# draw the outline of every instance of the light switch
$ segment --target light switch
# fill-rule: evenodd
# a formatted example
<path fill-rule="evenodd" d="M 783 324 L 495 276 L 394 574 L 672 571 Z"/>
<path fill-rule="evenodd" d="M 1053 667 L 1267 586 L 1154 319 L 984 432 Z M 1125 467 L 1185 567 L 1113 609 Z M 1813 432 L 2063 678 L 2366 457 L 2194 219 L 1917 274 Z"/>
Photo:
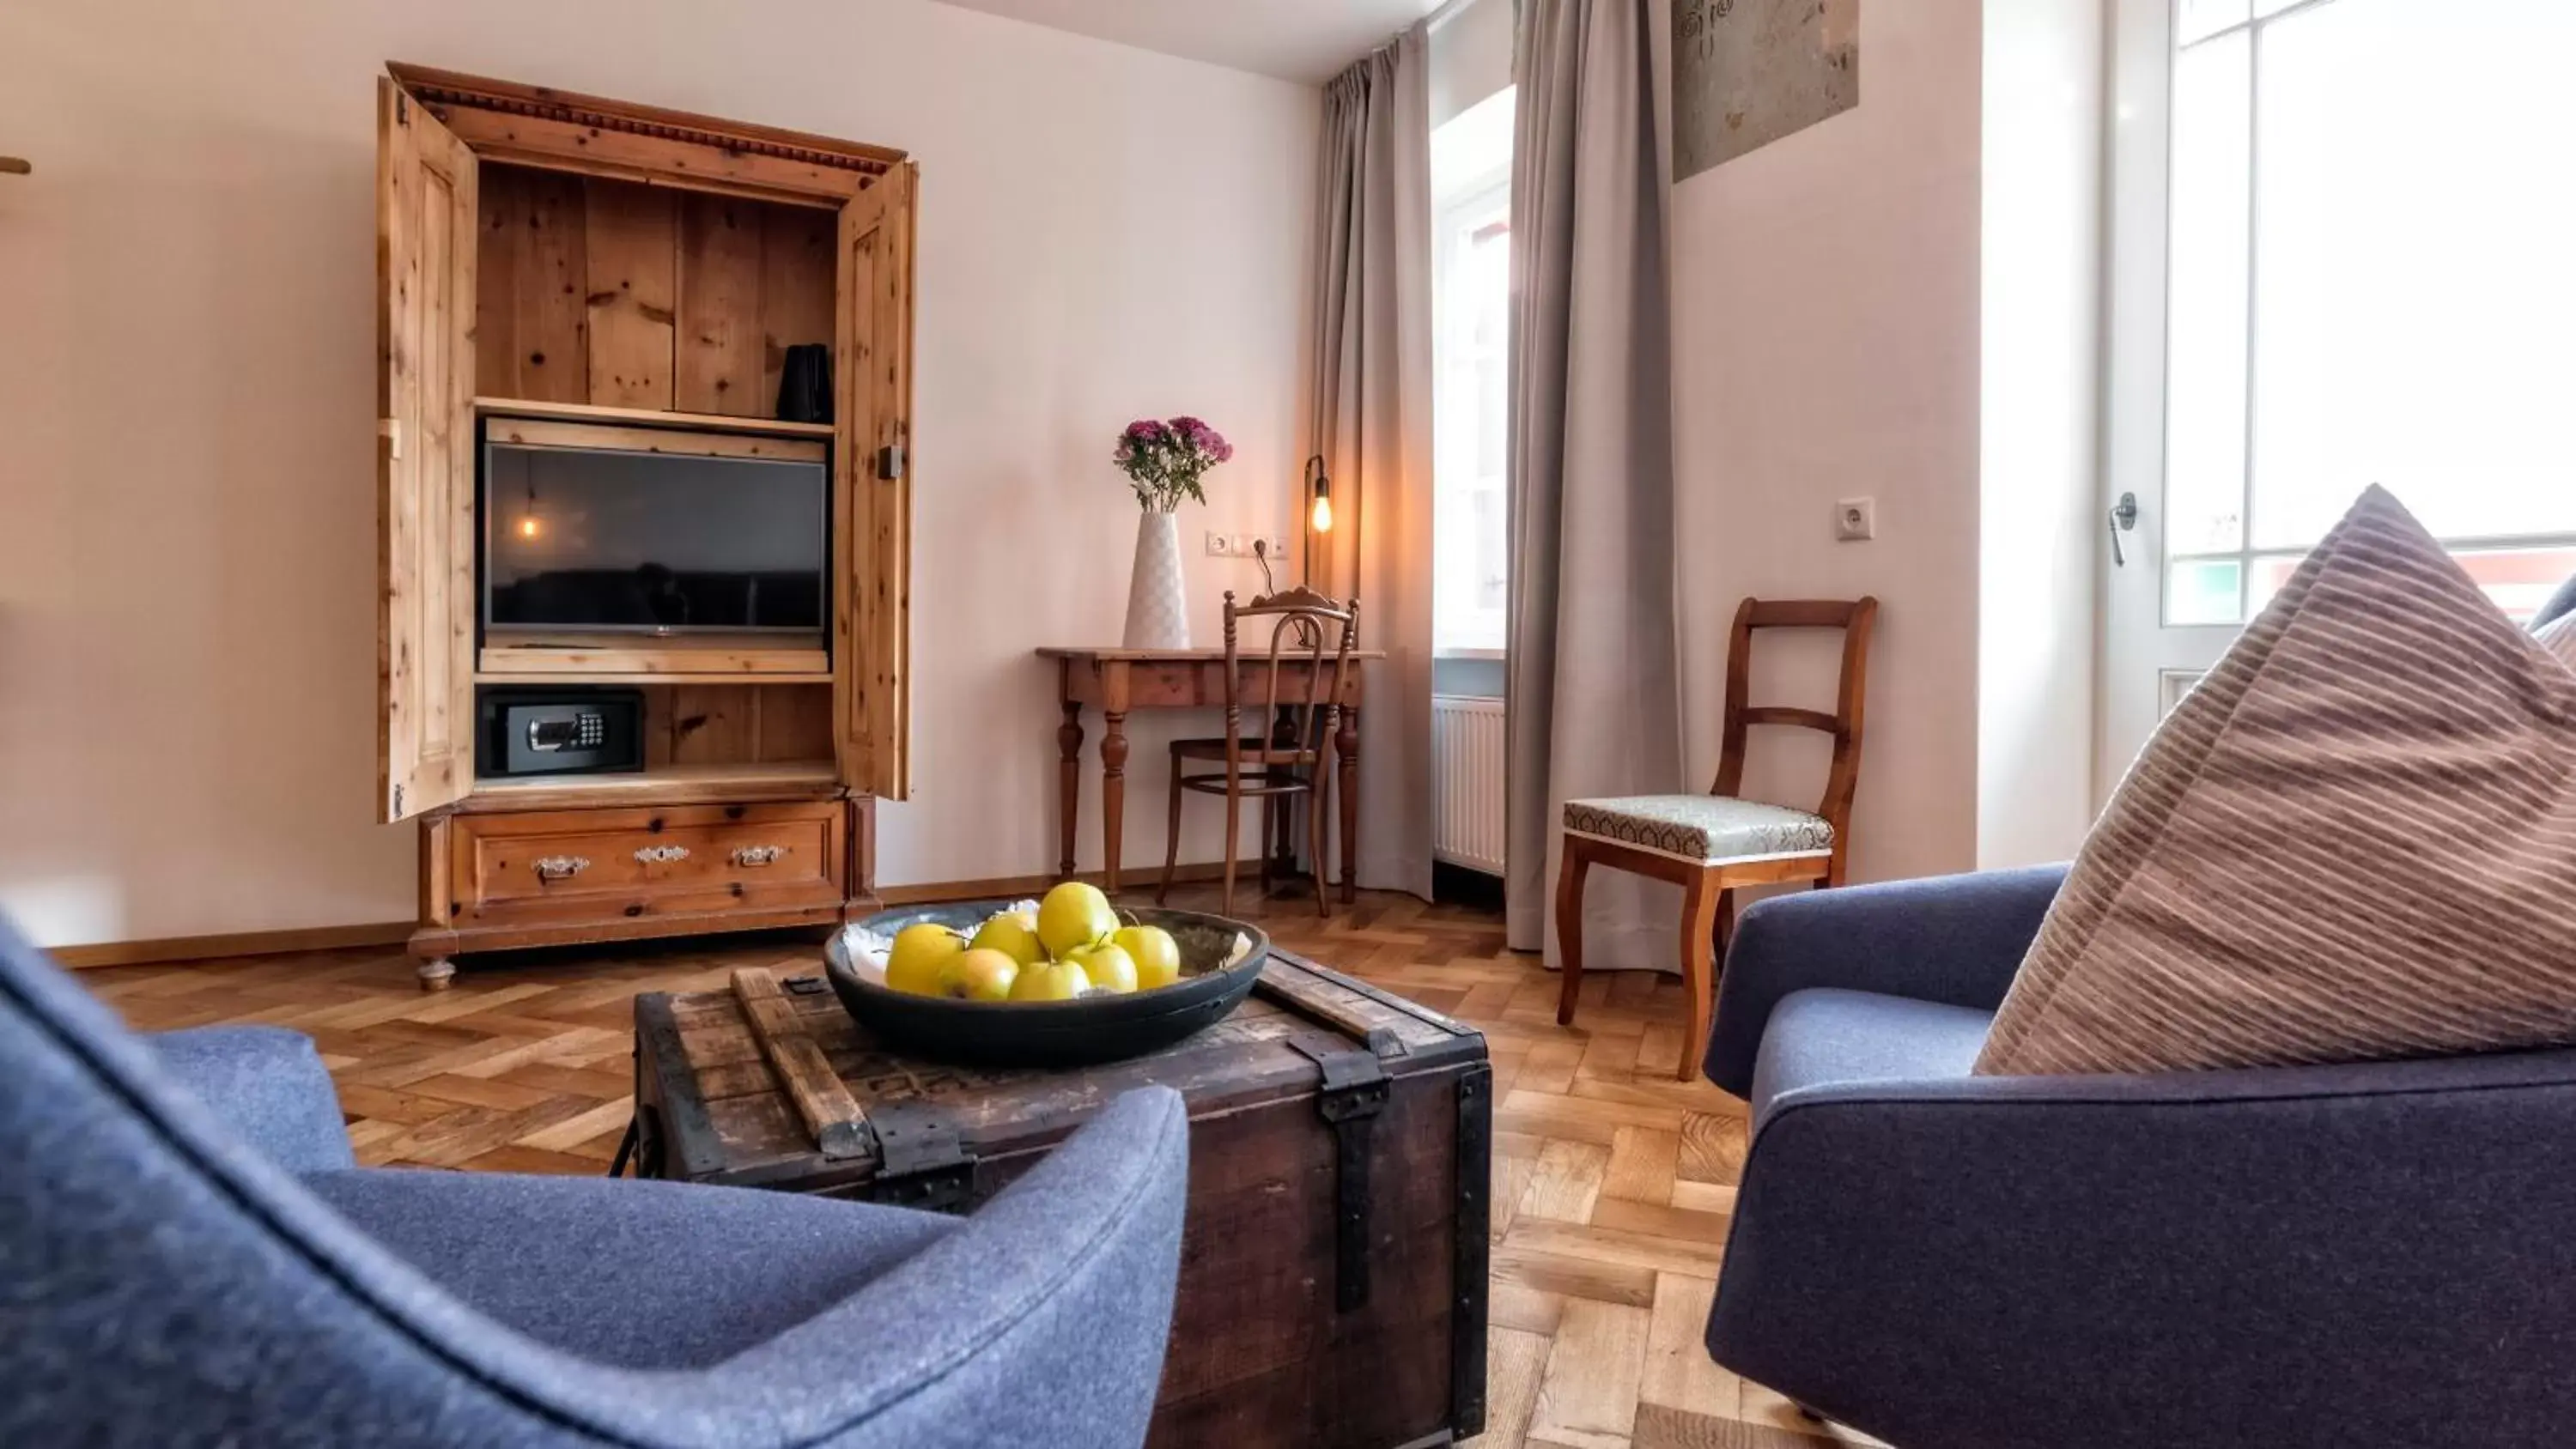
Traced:
<path fill-rule="evenodd" d="M 1840 499 L 1835 505 L 1834 536 L 1839 541 L 1865 541 L 1875 537 L 1875 498 Z"/>

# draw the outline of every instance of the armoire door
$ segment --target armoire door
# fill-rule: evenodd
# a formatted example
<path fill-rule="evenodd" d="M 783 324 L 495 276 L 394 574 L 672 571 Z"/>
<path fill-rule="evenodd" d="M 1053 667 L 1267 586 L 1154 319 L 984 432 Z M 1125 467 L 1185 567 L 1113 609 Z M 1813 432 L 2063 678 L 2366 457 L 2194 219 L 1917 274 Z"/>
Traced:
<path fill-rule="evenodd" d="M 400 820 L 459 799 L 471 789 L 474 775 L 472 653 L 475 613 L 474 319 L 476 314 L 477 168 L 472 152 L 391 80 L 379 78 L 379 263 L 380 791 L 385 820 Z"/>
<path fill-rule="evenodd" d="M 839 474 L 834 655 L 838 763 L 843 784 L 877 797 L 905 799 L 909 782 L 908 566 L 910 521 L 915 166 L 896 162 L 842 208 L 838 226 L 838 322 L 834 366 Z"/>

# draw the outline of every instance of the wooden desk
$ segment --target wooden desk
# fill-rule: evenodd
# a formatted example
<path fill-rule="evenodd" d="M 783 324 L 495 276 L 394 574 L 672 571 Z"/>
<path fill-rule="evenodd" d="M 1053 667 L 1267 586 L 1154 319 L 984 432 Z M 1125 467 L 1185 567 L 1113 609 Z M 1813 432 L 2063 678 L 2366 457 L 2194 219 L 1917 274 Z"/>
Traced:
<path fill-rule="evenodd" d="M 1100 745 L 1106 886 L 1118 890 L 1123 821 L 1124 769 L 1129 751 L 1123 725 L 1128 714 L 1138 709 L 1222 709 L 1225 702 L 1224 649 L 1149 650 L 1097 647 L 1047 647 L 1036 652 L 1059 666 L 1060 730 L 1060 875 L 1071 876 L 1074 869 L 1084 708 L 1098 707 L 1105 726 Z M 1344 679 L 1341 721 L 1333 742 L 1338 767 L 1341 897 L 1345 904 L 1355 899 L 1359 740 L 1356 722 L 1366 670 L 1354 667 Z M 1248 709 L 1267 709 L 1268 659 L 1240 658 L 1237 702 Z M 1283 659 L 1280 670 L 1281 691 L 1289 704 L 1303 704 L 1316 665 Z M 1353 650 L 1353 663 L 1385 658 L 1383 651 Z"/>

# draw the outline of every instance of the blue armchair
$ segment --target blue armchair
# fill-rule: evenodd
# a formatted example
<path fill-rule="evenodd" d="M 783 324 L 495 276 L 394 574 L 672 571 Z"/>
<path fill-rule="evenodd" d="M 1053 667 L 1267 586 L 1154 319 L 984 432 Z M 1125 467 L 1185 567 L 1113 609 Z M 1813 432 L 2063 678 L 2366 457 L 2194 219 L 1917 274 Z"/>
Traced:
<path fill-rule="evenodd" d="M 2064 873 L 2045 867 L 1767 899 L 1744 914 L 1722 981 L 1706 1075 L 1750 1103 L 1753 1136 L 1706 1342 L 1719 1363 L 1822 1414 L 1910 1449 L 2383 1444 L 2566 1445 L 2576 1428 L 2576 1050 L 2290 1069 L 2042 1078 L 1970 1077 L 1969 1066 Z"/>
<path fill-rule="evenodd" d="M 355 1169 L 327 1074 L 306 1038 L 276 1029 L 213 1029 L 138 1040 L 0 922 L 0 1444 L 495 1446 L 1132 1446 L 1143 1441 L 1168 1333 L 1186 1174 L 1186 1113 L 1169 1090 L 1130 1093 L 970 1220 L 805 1197 L 675 1184 Z"/>

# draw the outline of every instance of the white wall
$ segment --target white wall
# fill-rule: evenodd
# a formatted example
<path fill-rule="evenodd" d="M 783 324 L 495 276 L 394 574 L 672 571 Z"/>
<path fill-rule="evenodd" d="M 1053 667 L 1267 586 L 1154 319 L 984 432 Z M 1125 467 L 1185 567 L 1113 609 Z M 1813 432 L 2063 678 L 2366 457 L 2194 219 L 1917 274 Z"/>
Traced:
<path fill-rule="evenodd" d="M 1678 185 L 1673 196 L 1676 398 L 1686 695 L 1694 788 L 1714 773 L 1728 622 L 1740 597 L 1878 596 L 1883 608 L 1870 670 L 1866 739 L 1853 829 L 1855 878 L 1880 879 L 1971 868 L 1976 857 L 1980 410 L 1980 0 L 1884 0 L 1862 6 L 1859 106 Z M 1830 640 L 1774 638 L 1757 645 L 1755 701 L 1831 704 L 1833 654 Z M 1747 793 L 1809 806 L 1823 785 L 1823 738 L 1768 729 L 1754 739 Z M 1830 528 L 1836 499 L 1876 498 L 1877 539 L 1837 544 Z"/>
<path fill-rule="evenodd" d="M 914 0 L 773 0 L 716 7 L 683 0 L 248 0 L 208 7 L 135 0 L 30 0 L 0 9 L 0 135 L 37 173 L 0 183 L 0 905 L 50 944 L 396 920 L 412 916 L 414 828 L 374 824 L 373 77 L 390 57 L 902 146 L 922 163 L 916 441 L 915 800 L 881 812 L 883 884 L 1037 873 L 1056 861 L 1053 683 L 1028 651 L 1046 642 L 1114 641 L 1121 624 L 1134 511 L 1105 457 L 1117 429 L 1137 414 L 1200 413 L 1239 446 L 1184 531 L 1292 529 L 1318 94 L 1313 90 Z M 1163 743 L 1174 721 L 1139 722 L 1129 774 L 1128 864 L 1159 863 Z M 1195 622 L 1214 637 L 1220 589 L 1258 587 L 1254 569 L 1191 549 Z M 1085 780 L 1084 864 L 1097 864 L 1096 783 Z M 1184 858 L 1216 853 L 1202 810 Z"/>
<path fill-rule="evenodd" d="M 2104 18 L 2101 6 L 2064 0 L 1984 0 L 1982 503 L 1977 864 L 1989 868 L 2068 859 L 2092 819 L 2095 602 L 2104 532 L 2097 491 L 2103 182 Z"/>
<path fill-rule="evenodd" d="M 1466 4 L 1444 11 L 1429 35 L 1427 88 L 1434 129 L 1513 83 L 1516 0 L 1470 0 Z"/>

